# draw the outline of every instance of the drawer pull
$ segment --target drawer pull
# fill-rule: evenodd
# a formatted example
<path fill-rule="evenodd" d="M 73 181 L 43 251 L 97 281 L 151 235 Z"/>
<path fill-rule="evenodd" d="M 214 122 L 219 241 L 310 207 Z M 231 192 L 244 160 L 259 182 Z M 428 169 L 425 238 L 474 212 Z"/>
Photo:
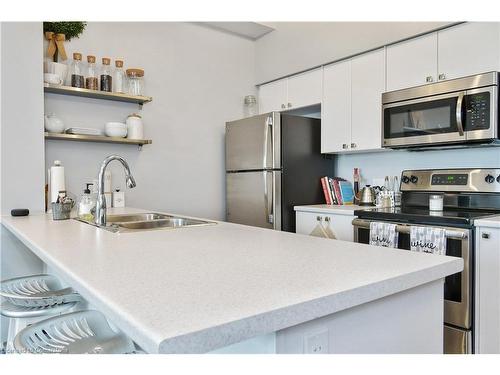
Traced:
<path fill-rule="evenodd" d="M 484 239 L 488 239 L 490 238 L 490 234 L 488 233 L 482 233 L 481 237 Z"/>

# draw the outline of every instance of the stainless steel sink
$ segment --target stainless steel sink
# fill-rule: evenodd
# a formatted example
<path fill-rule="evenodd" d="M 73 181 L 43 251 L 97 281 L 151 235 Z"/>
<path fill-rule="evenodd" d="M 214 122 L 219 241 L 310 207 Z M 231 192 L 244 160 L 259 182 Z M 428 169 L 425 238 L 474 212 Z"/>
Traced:
<path fill-rule="evenodd" d="M 82 220 L 77 218 L 76 220 L 114 232 L 131 232 L 162 229 L 169 229 L 198 226 L 217 224 L 214 222 L 188 218 L 156 213 L 139 213 L 137 214 L 127 214 L 115 215 L 111 214 L 106 217 L 107 222 L 106 226 L 101 226 L 97 225 L 93 222 Z"/>

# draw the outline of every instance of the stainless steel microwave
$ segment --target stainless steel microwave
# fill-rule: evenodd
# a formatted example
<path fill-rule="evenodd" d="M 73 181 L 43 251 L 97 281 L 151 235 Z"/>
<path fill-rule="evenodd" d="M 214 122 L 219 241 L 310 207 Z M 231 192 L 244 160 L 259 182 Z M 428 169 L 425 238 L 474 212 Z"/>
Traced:
<path fill-rule="evenodd" d="M 382 94 L 383 147 L 390 148 L 416 148 L 432 146 L 455 145 L 475 143 L 482 143 L 499 144 L 498 103 L 499 73 L 494 71 L 486 73 L 412 88 L 389 92 Z"/>

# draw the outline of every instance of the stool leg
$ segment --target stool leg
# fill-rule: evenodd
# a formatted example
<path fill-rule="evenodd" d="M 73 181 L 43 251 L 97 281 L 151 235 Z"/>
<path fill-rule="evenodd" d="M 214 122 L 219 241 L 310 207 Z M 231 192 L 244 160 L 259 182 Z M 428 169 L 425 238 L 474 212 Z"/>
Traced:
<path fill-rule="evenodd" d="M 14 353 L 14 351 L 13 342 L 16 335 L 19 330 L 18 325 L 19 327 L 19 320 L 21 319 L 14 318 L 10 318 L 9 320 L 8 333 L 7 338 L 6 353 Z"/>

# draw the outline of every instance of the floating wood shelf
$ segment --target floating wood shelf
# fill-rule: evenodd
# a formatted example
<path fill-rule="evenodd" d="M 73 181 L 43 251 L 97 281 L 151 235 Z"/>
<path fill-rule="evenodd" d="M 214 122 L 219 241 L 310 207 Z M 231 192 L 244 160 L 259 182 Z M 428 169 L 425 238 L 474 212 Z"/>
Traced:
<path fill-rule="evenodd" d="M 152 97 L 144 96 L 137 96 L 126 94 L 91 90 L 80 88 L 71 87 L 67 86 L 55 85 L 44 83 L 44 92 L 49 93 L 64 95 L 84 97 L 98 99 L 116 101 L 132 103 L 136 103 L 140 105 L 152 101 Z"/>
<path fill-rule="evenodd" d="M 140 147 L 147 144 L 151 144 L 153 140 L 143 139 L 132 139 L 116 137 L 112 137 L 92 135 L 79 135 L 73 134 L 55 133 L 51 133 L 45 132 L 45 139 L 52 140 L 59 140 L 72 141 L 87 142 L 110 143 L 136 145 Z"/>

